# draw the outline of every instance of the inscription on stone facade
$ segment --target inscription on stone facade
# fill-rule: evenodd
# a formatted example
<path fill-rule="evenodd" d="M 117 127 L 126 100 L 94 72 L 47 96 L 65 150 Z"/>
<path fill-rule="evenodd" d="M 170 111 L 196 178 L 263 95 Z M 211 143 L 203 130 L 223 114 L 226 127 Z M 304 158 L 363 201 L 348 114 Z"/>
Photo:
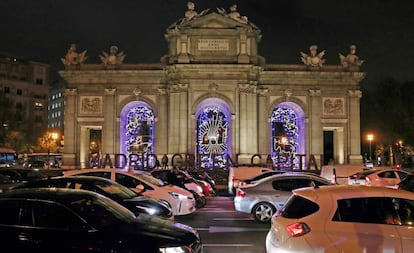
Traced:
<path fill-rule="evenodd" d="M 102 113 L 102 97 L 98 96 L 88 96 L 86 97 L 81 97 L 81 114 L 97 114 Z"/>
<path fill-rule="evenodd" d="M 225 39 L 198 39 L 198 50 L 201 51 L 228 51 L 229 49 L 229 40 Z"/>
<path fill-rule="evenodd" d="M 326 97 L 328 98 L 323 98 L 323 113 L 326 115 L 343 115 L 344 113 L 344 98 L 332 97 Z"/>

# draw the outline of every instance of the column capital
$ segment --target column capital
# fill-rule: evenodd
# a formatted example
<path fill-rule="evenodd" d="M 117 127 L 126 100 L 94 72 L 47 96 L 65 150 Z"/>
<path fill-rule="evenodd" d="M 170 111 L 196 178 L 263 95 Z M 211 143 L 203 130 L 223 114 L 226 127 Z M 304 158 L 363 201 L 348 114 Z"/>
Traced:
<path fill-rule="evenodd" d="M 362 96 L 362 91 L 358 90 L 348 90 L 348 93 L 349 97 L 354 98 L 361 98 Z"/>

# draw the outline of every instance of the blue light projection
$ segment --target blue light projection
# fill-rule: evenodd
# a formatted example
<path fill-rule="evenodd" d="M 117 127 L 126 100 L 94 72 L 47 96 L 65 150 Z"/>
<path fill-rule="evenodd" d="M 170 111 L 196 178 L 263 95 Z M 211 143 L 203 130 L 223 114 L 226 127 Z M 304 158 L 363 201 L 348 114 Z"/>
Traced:
<path fill-rule="evenodd" d="M 207 106 L 202 110 L 197 119 L 197 149 L 200 165 L 203 168 L 224 168 L 226 164 L 226 155 L 228 151 L 227 141 L 228 143 L 228 124 L 226 116 L 220 109 L 220 107 L 214 106 Z"/>
<path fill-rule="evenodd" d="M 152 109 L 144 103 L 132 103 L 124 108 L 121 118 L 121 152 L 129 157 L 132 153 L 143 159 L 137 159 L 137 166 L 145 166 L 150 165 L 156 161 L 146 161 L 146 160 L 148 154 L 153 154 L 154 128 L 154 114 Z"/>
<path fill-rule="evenodd" d="M 271 118 L 272 147 L 271 154 L 272 159 L 275 166 L 281 169 L 296 168 L 298 167 L 298 161 L 296 158 L 296 156 L 299 144 L 299 135 L 298 120 L 296 112 L 290 108 L 286 107 L 278 107 L 273 110 Z"/>

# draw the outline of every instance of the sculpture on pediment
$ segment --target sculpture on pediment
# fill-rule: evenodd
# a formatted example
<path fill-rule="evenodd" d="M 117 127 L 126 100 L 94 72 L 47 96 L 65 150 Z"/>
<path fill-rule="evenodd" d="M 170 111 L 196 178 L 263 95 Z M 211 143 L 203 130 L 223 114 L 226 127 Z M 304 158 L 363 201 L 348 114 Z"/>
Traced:
<path fill-rule="evenodd" d="M 209 11 L 209 9 L 204 10 L 200 13 L 199 14 L 196 10 L 195 12 L 195 4 L 192 2 L 188 2 L 187 5 L 188 10 L 185 13 L 184 17 L 181 21 L 181 23 L 190 21 L 199 17 L 203 15 Z"/>
<path fill-rule="evenodd" d="M 77 45 L 75 44 L 71 44 L 70 48 L 68 50 L 66 56 L 65 54 L 65 58 L 61 58 L 62 63 L 66 66 L 77 65 L 79 65 L 85 62 L 87 58 L 86 54 L 86 50 L 85 49 L 82 53 L 78 53 L 77 50 Z"/>
<path fill-rule="evenodd" d="M 359 58 L 356 54 L 356 47 L 355 45 L 351 45 L 350 48 L 350 53 L 346 56 L 343 55 L 339 53 L 339 57 L 342 65 L 344 69 L 351 70 L 359 70 L 359 68 L 363 63 L 364 61 L 359 59 Z"/>
<path fill-rule="evenodd" d="M 324 60 L 323 58 L 325 54 L 325 50 L 324 50 L 319 53 L 317 52 L 318 46 L 316 45 L 311 45 L 310 48 L 310 55 L 306 54 L 307 53 L 300 52 L 301 56 L 301 59 L 304 64 L 309 67 L 322 67 L 325 62 L 325 58 Z"/>
<path fill-rule="evenodd" d="M 237 6 L 238 5 L 234 4 L 229 7 L 230 11 L 228 14 L 225 9 L 221 8 L 217 8 L 217 11 L 224 16 L 232 19 L 244 24 L 247 24 L 248 22 L 248 18 L 245 16 L 241 16 L 239 12 L 237 10 Z"/>
<path fill-rule="evenodd" d="M 117 65 L 122 64 L 126 55 L 125 55 L 123 51 L 119 53 L 118 52 L 118 47 L 116 46 L 111 46 L 110 48 L 110 52 L 108 53 L 104 51 L 103 50 L 102 55 L 99 55 L 100 58 L 102 62 L 105 66 L 110 65 Z"/>

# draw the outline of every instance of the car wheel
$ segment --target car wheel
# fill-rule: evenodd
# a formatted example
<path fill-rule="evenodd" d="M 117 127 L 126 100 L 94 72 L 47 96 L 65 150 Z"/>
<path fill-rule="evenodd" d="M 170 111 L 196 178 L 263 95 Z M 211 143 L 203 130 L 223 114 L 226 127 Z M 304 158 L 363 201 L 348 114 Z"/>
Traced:
<path fill-rule="evenodd" d="M 252 213 L 254 217 L 254 219 L 260 222 L 266 223 L 270 221 L 272 217 L 276 210 L 273 205 L 269 204 L 270 203 L 260 202 L 262 203 L 258 203 L 253 209 Z"/>

